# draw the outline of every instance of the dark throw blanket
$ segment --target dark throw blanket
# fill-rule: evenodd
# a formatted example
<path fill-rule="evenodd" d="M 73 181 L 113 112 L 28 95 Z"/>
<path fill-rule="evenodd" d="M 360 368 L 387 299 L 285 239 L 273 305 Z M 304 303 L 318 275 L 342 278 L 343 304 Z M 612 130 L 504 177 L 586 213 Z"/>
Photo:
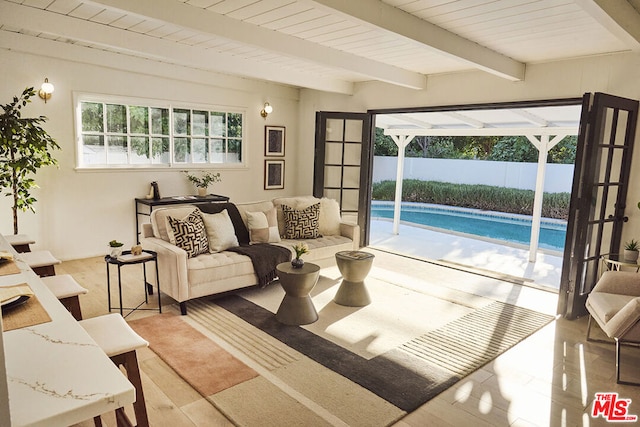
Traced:
<path fill-rule="evenodd" d="M 250 257 L 252 261 L 255 272 L 258 277 L 260 287 L 264 288 L 271 282 L 277 278 L 276 267 L 279 263 L 291 261 L 292 255 L 289 249 L 282 247 L 266 243 L 264 244 L 245 245 L 226 249 Z"/>

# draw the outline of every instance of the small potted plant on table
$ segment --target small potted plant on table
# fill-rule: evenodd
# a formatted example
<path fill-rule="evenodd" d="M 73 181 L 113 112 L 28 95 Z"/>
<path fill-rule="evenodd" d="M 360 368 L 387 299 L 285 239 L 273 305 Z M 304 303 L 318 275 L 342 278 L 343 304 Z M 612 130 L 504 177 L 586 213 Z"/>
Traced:
<path fill-rule="evenodd" d="M 213 183 L 221 181 L 221 177 L 219 172 L 217 173 L 201 171 L 202 175 L 200 177 L 191 174 L 186 171 L 183 171 L 187 177 L 190 182 L 195 185 L 198 191 L 198 196 L 203 197 L 207 195 L 207 190 L 209 186 Z"/>
<path fill-rule="evenodd" d="M 110 251 L 111 249 L 110 255 L 112 258 L 116 258 L 122 254 L 122 251 L 123 243 L 118 241 L 114 239 L 114 240 L 110 241 L 109 243 Z"/>
<path fill-rule="evenodd" d="M 308 247 L 306 243 L 301 243 L 294 245 L 293 248 L 296 254 L 296 256 L 291 262 L 293 268 L 302 268 L 304 265 L 304 260 L 301 259 L 301 256 L 309 252 L 309 251 Z"/>
<path fill-rule="evenodd" d="M 640 248 L 640 244 L 635 239 L 631 239 L 631 240 L 625 243 L 623 256 L 625 261 L 630 262 L 637 262 Z"/>

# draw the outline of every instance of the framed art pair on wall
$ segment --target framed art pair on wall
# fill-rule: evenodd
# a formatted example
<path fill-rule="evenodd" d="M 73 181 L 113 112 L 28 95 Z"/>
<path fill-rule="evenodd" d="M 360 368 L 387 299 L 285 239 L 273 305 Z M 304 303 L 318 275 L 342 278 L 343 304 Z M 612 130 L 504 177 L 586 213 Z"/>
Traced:
<path fill-rule="evenodd" d="M 285 127 L 281 126 L 265 126 L 265 157 L 285 157 Z M 265 159 L 264 186 L 265 190 L 274 189 L 284 189 L 284 174 L 285 160 L 283 159 Z"/>

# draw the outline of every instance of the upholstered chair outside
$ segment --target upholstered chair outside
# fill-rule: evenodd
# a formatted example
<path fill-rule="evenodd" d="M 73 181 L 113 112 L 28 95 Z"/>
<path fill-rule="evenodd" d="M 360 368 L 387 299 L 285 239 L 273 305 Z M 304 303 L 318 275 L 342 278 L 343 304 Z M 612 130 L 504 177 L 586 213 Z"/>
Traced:
<path fill-rule="evenodd" d="M 608 337 L 614 339 L 616 347 L 616 381 L 621 384 L 640 385 L 640 383 L 620 380 L 621 351 L 623 346 L 640 348 L 640 274 L 626 271 L 607 271 L 601 277 L 587 298 L 586 307 L 590 314 L 587 330 L 587 341 L 599 341 L 590 337 L 591 324 L 593 319 Z"/>

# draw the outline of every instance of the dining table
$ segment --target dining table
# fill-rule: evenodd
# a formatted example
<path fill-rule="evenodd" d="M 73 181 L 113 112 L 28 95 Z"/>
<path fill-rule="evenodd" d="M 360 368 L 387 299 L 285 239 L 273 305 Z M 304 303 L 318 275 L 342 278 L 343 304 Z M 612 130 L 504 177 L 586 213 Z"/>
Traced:
<path fill-rule="evenodd" d="M 4 237 L 0 235 L 0 252 L 12 254 L 0 266 L 0 289 L 26 285 L 33 291 L 24 304 L 2 310 L 0 333 L 0 427 L 37 426 L 69 426 L 130 404 L 135 401 L 135 390 L 131 383 L 46 286 L 13 249 Z"/>

